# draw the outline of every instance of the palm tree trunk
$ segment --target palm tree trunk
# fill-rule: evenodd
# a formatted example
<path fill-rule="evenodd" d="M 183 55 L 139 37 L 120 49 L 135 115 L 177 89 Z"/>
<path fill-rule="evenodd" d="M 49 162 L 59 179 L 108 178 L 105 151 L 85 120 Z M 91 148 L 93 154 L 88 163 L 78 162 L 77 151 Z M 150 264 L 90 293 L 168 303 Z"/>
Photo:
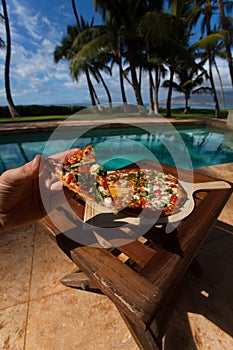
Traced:
<path fill-rule="evenodd" d="M 188 103 L 190 96 L 188 93 L 185 93 L 185 103 L 184 114 L 187 114 L 189 110 L 189 103 Z"/>
<path fill-rule="evenodd" d="M 124 112 L 127 112 L 128 110 L 127 103 L 127 99 L 125 91 L 124 82 L 124 74 L 121 61 L 119 63 L 119 71 L 120 85 L 122 100 L 123 104 Z"/>
<path fill-rule="evenodd" d="M 170 81 L 169 85 L 167 98 L 166 111 L 166 117 L 169 118 L 171 117 L 171 106 L 172 90 L 172 84 L 174 75 L 174 71 L 171 67 L 170 69 Z"/>
<path fill-rule="evenodd" d="M 219 80 L 221 93 L 222 101 L 222 105 L 224 109 L 226 108 L 225 103 L 225 98 L 224 91 L 223 87 L 222 80 L 218 67 L 216 63 L 216 60 L 214 60 L 214 63 L 215 67 Z"/>
<path fill-rule="evenodd" d="M 97 69 L 97 73 L 102 83 L 108 97 L 109 106 L 109 110 L 111 114 L 112 112 L 112 100 L 110 92 L 107 85 L 106 84 L 100 72 Z"/>
<path fill-rule="evenodd" d="M 159 113 L 159 106 L 158 95 L 160 83 L 160 69 L 157 67 L 155 70 L 155 76 L 154 93 L 154 111 L 155 113 Z"/>
<path fill-rule="evenodd" d="M 142 98 L 139 84 L 137 78 L 136 69 L 134 63 L 132 64 L 130 63 L 131 74 L 133 87 L 134 90 L 137 103 L 139 106 L 143 106 L 143 102 Z"/>
<path fill-rule="evenodd" d="M 124 71 L 122 65 L 122 60 L 121 47 L 120 32 L 118 29 L 117 36 L 117 50 L 116 61 L 119 67 L 119 73 L 120 87 L 122 99 L 124 113 L 125 111 L 126 113 L 128 109 L 127 104 L 127 99 L 125 91 L 124 82 Z"/>
<path fill-rule="evenodd" d="M 101 106 L 100 101 L 97 94 L 95 89 L 93 85 L 92 85 L 94 97 L 95 97 L 98 111 L 101 112 L 103 111 Z"/>
<path fill-rule="evenodd" d="M 85 70 L 85 71 L 87 79 L 89 89 L 91 97 L 92 102 L 92 106 L 95 107 L 94 110 L 96 113 L 98 109 L 98 111 L 101 112 L 103 111 L 98 97 L 95 89 L 91 81 L 90 76 L 88 69 Z M 97 105 L 97 110 L 96 108 Z"/>
<path fill-rule="evenodd" d="M 153 91 L 154 84 L 151 70 L 149 68 L 149 73 L 148 71 L 149 77 L 149 89 L 150 105 L 149 114 L 154 114 L 154 106 Z"/>
<path fill-rule="evenodd" d="M 220 117 L 220 112 L 219 105 L 214 82 L 212 70 L 212 64 L 214 61 L 214 55 L 213 50 L 209 50 L 208 54 L 209 70 L 209 77 L 211 86 L 212 94 L 215 106 L 215 117 L 218 118 Z M 210 17 L 211 16 L 208 16 L 206 25 L 207 35 L 209 35 L 211 34 Z"/>
<path fill-rule="evenodd" d="M 2 0 L 3 13 L 4 15 L 6 34 L 6 48 L 5 69 L 5 86 L 6 96 L 8 104 L 8 107 L 12 118 L 19 117 L 20 117 L 20 115 L 15 108 L 11 93 L 10 82 L 10 69 L 11 49 L 11 38 L 9 22 L 7 10 L 6 1 Z"/>
<path fill-rule="evenodd" d="M 212 61 L 211 52 L 209 55 L 209 77 L 211 86 L 212 94 L 215 106 L 215 116 L 216 118 L 220 118 L 220 110 L 217 95 L 215 86 L 213 77 L 212 68 Z"/>
<path fill-rule="evenodd" d="M 128 50 L 128 56 L 130 67 L 131 75 L 132 79 L 132 83 L 135 94 L 136 99 L 137 103 L 139 106 L 143 106 L 143 102 L 140 89 L 140 85 L 139 85 L 137 76 L 136 69 L 134 62 L 134 51 L 131 46 L 131 43 L 128 42 L 127 44 Z"/>
<path fill-rule="evenodd" d="M 225 14 L 224 9 L 223 1 L 221 0 L 217 0 L 218 4 L 219 13 L 220 13 L 221 24 L 224 36 L 224 40 L 226 52 L 226 57 L 228 64 L 230 74 L 232 85 L 233 87 L 233 62 L 231 52 L 231 47 L 229 37 L 229 31 L 227 30 Z"/>
<path fill-rule="evenodd" d="M 75 1 L 76 0 L 71 0 L 72 4 L 72 7 L 76 22 L 77 29 L 79 34 L 81 33 L 81 29 L 78 15 L 76 6 Z"/>
<path fill-rule="evenodd" d="M 85 70 L 85 73 L 86 77 L 89 90 L 91 99 L 92 106 L 96 106 L 96 103 L 94 93 L 94 88 L 92 84 L 88 70 Z"/>

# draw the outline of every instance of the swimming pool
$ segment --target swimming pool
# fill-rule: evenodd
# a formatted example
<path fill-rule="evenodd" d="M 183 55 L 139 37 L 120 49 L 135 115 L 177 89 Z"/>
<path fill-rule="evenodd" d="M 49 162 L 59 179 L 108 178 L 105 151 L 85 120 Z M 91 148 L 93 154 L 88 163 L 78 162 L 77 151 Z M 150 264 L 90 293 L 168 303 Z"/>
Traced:
<path fill-rule="evenodd" d="M 102 128 L 93 129 L 85 133 L 72 143 L 72 147 L 83 147 L 88 144 L 92 144 L 95 148 L 98 160 L 109 169 L 120 167 L 144 158 L 155 159 L 162 163 L 174 165 L 174 158 L 169 149 L 175 149 L 176 156 L 178 160 L 175 165 L 182 168 L 190 168 L 183 160 L 183 154 L 185 151 L 183 145 L 177 146 L 176 138 L 174 132 L 160 129 L 156 130 L 152 134 L 143 129 L 137 128 L 131 126 L 128 128 L 116 128 L 110 129 L 106 128 Z M 198 126 L 180 126 L 176 128 L 186 147 L 191 160 L 191 165 L 193 168 L 233 162 L 233 134 L 231 130 L 226 130 L 217 128 Z M 64 136 L 56 136 L 52 141 L 48 141 L 52 132 L 42 132 L 40 133 L 24 133 L 0 136 L 0 173 L 8 169 L 19 166 L 32 159 L 37 154 L 42 154 L 46 156 L 62 151 L 70 147 L 70 138 L 69 133 Z"/>

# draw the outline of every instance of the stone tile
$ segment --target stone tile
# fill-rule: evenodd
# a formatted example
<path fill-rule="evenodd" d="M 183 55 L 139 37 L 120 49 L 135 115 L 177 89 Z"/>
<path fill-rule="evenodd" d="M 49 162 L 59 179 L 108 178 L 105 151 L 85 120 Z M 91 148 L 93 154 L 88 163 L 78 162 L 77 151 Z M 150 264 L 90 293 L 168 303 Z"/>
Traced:
<path fill-rule="evenodd" d="M 222 164 L 195 169 L 195 171 L 208 175 L 214 177 L 218 178 L 223 180 L 232 182 L 233 180 L 233 163 L 228 163 L 226 164 Z"/>
<path fill-rule="evenodd" d="M 30 301 L 29 306 L 29 312 L 25 350 L 37 349 L 44 350 L 61 350 L 65 349 L 74 350 L 78 349 L 93 350 L 117 349 L 134 350 L 138 349 L 125 325 L 115 307 L 105 296 L 99 295 L 73 289 L 68 290 L 45 297 L 43 299 Z"/>
<path fill-rule="evenodd" d="M 58 292 L 67 288 L 60 283 L 60 279 L 65 275 L 77 271 L 77 267 L 62 251 L 52 240 L 44 231 L 38 224 L 36 228 L 34 256 L 33 259 L 32 277 L 30 295 L 30 299 L 35 299 L 40 298 L 44 296 Z"/>
<path fill-rule="evenodd" d="M 232 194 L 218 218 L 220 220 L 233 226 L 233 194 Z"/>
<path fill-rule="evenodd" d="M 233 182 L 233 163 L 226 163 L 228 164 L 223 164 L 212 166 L 204 167 L 196 169 L 194 170 L 196 171 L 203 174 L 222 179 L 223 180 Z M 218 219 L 229 224 L 233 226 L 233 194 L 232 194 L 221 213 L 220 214 Z"/>
<path fill-rule="evenodd" d="M 1 281 L 0 288 L 0 309 L 24 302 L 28 300 L 31 270 L 33 252 L 35 225 L 30 225 L 25 227 L 5 232 L 0 235 L 0 277 Z"/>
<path fill-rule="evenodd" d="M 19 305 L 13 306 L 0 311 L 0 349 L 5 350 L 20 350 L 24 349 L 25 330 L 27 314 L 27 309 L 28 307 L 27 302 Z"/>
<path fill-rule="evenodd" d="M 233 341 L 232 337 L 206 318 L 205 316 L 193 313 L 187 313 L 182 310 L 178 310 L 176 309 L 173 315 L 173 327 L 170 327 L 164 339 L 164 349 L 169 350 L 179 349 L 192 350 L 228 350 L 233 348 Z"/>

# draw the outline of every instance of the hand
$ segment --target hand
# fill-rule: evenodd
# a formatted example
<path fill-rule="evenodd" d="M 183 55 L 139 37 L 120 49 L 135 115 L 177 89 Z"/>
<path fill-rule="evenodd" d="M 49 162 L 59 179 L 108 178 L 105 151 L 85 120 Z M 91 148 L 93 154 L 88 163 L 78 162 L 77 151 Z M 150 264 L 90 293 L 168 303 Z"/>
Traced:
<path fill-rule="evenodd" d="M 47 213 L 44 208 L 41 196 L 41 190 L 46 191 L 46 195 L 49 203 L 55 202 L 52 197 L 57 195 L 58 192 L 61 191 L 62 185 L 59 181 L 54 182 L 54 175 L 45 168 L 42 163 L 44 159 L 39 154 L 32 161 L 18 168 L 8 170 L 0 176 L 0 232 L 31 223 L 43 218 Z M 50 157 L 56 160 L 60 159 L 60 160 L 75 153 L 77 149 L 67 151 Z M 51 210 L 54 209 L 47 204 L 46 209 L 50 208 Z"/>
<path fill-rule="evenodd" d="M 44 210 L 40 199 L 39 182 L 39 171 L 41 159 L 41 156 L 36 156 L 35 159 L 19 168 L 8 170 L 0 176 L 0 230 L 6 230 L 32 222 L 37 220 L 44 216 Z"/>

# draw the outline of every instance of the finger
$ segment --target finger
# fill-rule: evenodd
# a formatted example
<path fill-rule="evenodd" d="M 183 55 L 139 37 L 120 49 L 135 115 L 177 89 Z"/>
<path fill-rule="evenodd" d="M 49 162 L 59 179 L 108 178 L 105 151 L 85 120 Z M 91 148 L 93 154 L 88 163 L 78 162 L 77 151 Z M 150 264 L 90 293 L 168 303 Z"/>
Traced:
<path fill-rule="evenodd" d="M 51 186 L 51 190 L 54 191 L 61 191 L 63 189 L 63 185 L 61 181 L 56 181 L 58 182 L 54 182 Z"/>
<path fill-rule="evenodd" d="M 1 175 L 1 180 L 10 185 L 18 184 L 23 182 L 27 180 L 30 180 L 39 176 L 39 169 L 41 160 L 41 156 L 37 155 L 31 162 L 27 163 L 22 166 L 15 169 L 12 169 L 8 170 Z"/>

